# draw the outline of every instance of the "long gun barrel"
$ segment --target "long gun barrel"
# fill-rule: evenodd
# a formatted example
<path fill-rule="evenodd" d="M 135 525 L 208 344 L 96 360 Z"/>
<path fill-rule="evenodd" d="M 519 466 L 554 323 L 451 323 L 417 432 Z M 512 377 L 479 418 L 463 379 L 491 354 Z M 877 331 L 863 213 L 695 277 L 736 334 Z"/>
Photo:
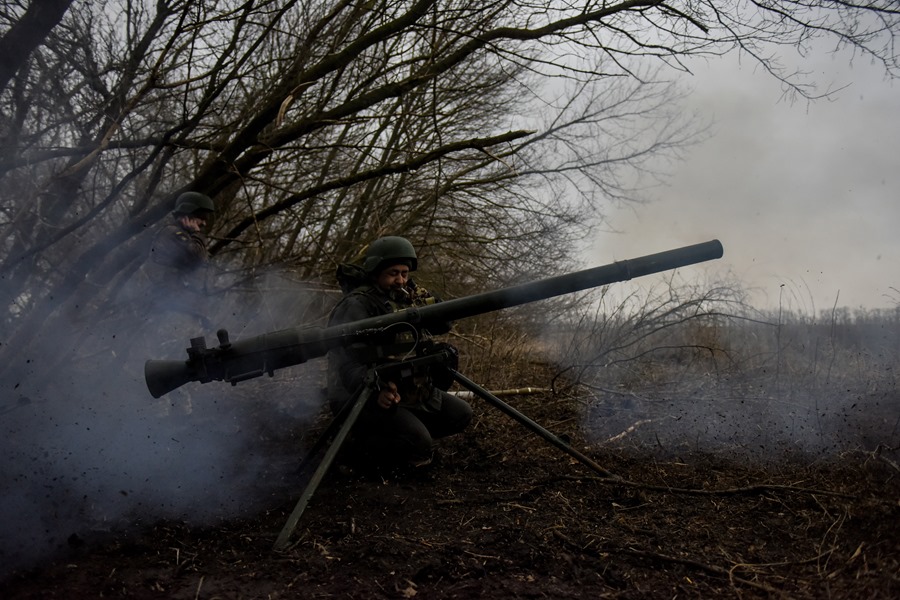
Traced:
<path fill-rule="evenodd" d="M 498 310 L 669 270 L 723 257 L 723 246 L 718 240 L 702 243 L 501 289 L 421 307 L 414 307 L 388 314 L 325 328 L 307 326 L 282 330 L 232 342 L 224 329 L 218 332 L 219 347 L 207 348 L 204 338 L 192 338 L 187 361 L 163 360 L 148 360 L 145 365 L 145 379 L 152 397 L 157 398 L 189 382 L 227 381 L 233 384 L 265 374 L 272 376 L 276 370 L 300 364 L 325 355 L 333 348 L 364 340 L 376 342 L 385 336 L 386 327 L 403 323 L 426 329 L 435 325 L 459 320 Z"/>

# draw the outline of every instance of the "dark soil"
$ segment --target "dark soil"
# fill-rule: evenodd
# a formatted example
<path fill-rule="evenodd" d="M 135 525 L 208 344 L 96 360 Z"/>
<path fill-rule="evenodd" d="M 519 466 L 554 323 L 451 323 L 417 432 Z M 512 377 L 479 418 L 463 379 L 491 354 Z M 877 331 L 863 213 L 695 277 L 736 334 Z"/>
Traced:
<path fill-rule="evenodd" d="M 900 598 L 900 471 L 890 453 L 857 451 L 823 461 L 797 457 L 762 466 L 710 455 L 663 456 L 648 449 L 586 445 L 578 437 L 578 403 L 547 393 L 506 397 L 507 401 L 552 431 L 571 433 L 574 446 L 622 480 L 600 475 L 479 400 L 473 401 L 477 415 L 469 431 L 441 443 L 438 463 L 417 473 L 359 472 L 340 464 L 329 470 L 283 550 L 272 549 L 304 487 L 302 481 L 288 480 L 270 505 L 251 518 L 224 522 L 215 527 L 193 528 L 177 522 L 156 523 L 135 532 L 96 539 L 70 538 L 71 554 L 45 566 L 8 577 L 0 588 L 2 598 L 84 598 L 249 599 L 302 598 L 807 598 Z"/>

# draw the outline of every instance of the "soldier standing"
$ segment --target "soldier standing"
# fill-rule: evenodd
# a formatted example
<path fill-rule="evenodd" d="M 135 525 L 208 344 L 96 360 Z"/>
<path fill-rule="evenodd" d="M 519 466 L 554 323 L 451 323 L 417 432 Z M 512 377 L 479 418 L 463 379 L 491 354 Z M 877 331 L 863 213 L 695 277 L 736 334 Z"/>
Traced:
<path fill-rule="evenodd" d="M 162 310 L 178 312 L 188 315 L 203 325 L 207 321 L 206 300 L 207 269 L 209 262 L 208 244 L 205 229 L 215 210 L 212 200 L 206 195 L 196 192 L 185 192 L 178 197 L 172 214 L 173 220 L 162 228 L 154 238 L 150 251 L 147 274 L 153 287 L 154 300 Z"/>
<path fill-rule="evenodd" d="M 215 211 L 214 203 L 208 196 L 191 190 L 178 196 L 170 221 L 159 230 L 153 239 L 148 257 L 141 269 L 145 276 L 144 280 L 149 286 L 141 304 L 146 312 L 143 317 L 150 327 L 145 336 L 153 351 L 173 356 L 183 353 L 189 339 L 202 335 L 213 326 L 208 317 L 208 297 L 207 282 L 209 262 L 208 242 L 205 230 Z M 173 405 L 180 405 L 182 411 L 188 413 L 192 411 L 190 397 L 184 392 L 182 400 L 170 399 Z"/>

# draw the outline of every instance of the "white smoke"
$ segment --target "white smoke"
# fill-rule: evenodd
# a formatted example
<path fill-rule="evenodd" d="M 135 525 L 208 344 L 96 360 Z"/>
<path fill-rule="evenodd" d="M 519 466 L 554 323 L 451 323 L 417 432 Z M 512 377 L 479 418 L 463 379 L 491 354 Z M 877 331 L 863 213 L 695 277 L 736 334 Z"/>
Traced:
<path fill-rule="evenodd" d="M 0 552 L 1 576 L 65 554 L 77 545 L 168 519 L 200 525 L 256 511 L 267 503 L 278 504 L 294 493 L 303 447 L 297 440 L 322 408 L 320 375 L 321 365 L 310 363 L 277 373 L 274 380 L 252 380 L 235 387 L 220 382 L 190 383 L 156 401 L 151 396 L 144 381 L 143 363 L 147 358 L 186 360 L 187 339 L 176 340 L 182 355 L 158 355 L 159 349 L 146 348 L 139 338 L 141 329 L 123 325 L 121 320 L 109 319 L 90 323 L 89 334 L 73 325 L 72 332 L 54 332 L 54 339 L 33 345 L 18 367 L 13 364 L 1 383 L 5 393 L 0 409 L 0 447 L 5 463 L 0 476 Z M 301 312 L 292 312 L 303 295 L 296 287 L 275 292 L 264 301 L 282 322 L 260 317 L 259 303 L 236 302 L 236 292 L 222 296 L 215 319 L 243 329 L 255 318 L 262 334 L 271 325 L 300 325 Z M 50 371 L 40 360 L 50 345 L 66 344 L 73 349 L 61 366 Z M 163 318 L 145 314 L 145 323 L 162 328 Z M 208 333 L 210 347 L 216 343 L 213 333 Z M 257 300 L 265 291 L 254 287 Z"/>

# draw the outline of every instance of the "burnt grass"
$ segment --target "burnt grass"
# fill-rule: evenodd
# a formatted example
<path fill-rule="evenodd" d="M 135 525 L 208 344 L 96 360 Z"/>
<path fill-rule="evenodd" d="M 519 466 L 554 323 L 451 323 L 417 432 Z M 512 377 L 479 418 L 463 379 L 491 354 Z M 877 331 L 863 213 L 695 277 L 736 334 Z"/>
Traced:
<path fill-rule="evenodd" d="M 72 598 L 263 599 L 288 598 L 833 598 L 899 598 L 900 590 L 900 472 L 884 448 L 853 451 L 830 457 L 788 457 L 762 465 L 721 454 L 690 453 L 664 456 L 625 445 L 586 444 L 579 426 L 583 407 L 570 393 L 512 395 L 503 399 L 551 431 L 570 434 L 573 445 L 615 476 L 605 478 L 480 400 L 473 400 L 476 416 L 467 432 L 441 442 L 437 462 L 416 472 L 359 470 L 344 456 L 328 471 L 283 549 L 272 549 L 305 486 L 294 467 L 328 420 L 324 415 L 313 431 L 270 437 L 274 465 L 280 461 L 286 476 L 269 503 L 247 517 L 193 528 L 182 522 L 157 522 L 126 533 L 70 538 L 68 554 L 39 567 L 9 575 L 0 586 L 0 596 L 7 599 Z M 546 380 L 545 366 L 531 364 L 532 381 Z"/>

